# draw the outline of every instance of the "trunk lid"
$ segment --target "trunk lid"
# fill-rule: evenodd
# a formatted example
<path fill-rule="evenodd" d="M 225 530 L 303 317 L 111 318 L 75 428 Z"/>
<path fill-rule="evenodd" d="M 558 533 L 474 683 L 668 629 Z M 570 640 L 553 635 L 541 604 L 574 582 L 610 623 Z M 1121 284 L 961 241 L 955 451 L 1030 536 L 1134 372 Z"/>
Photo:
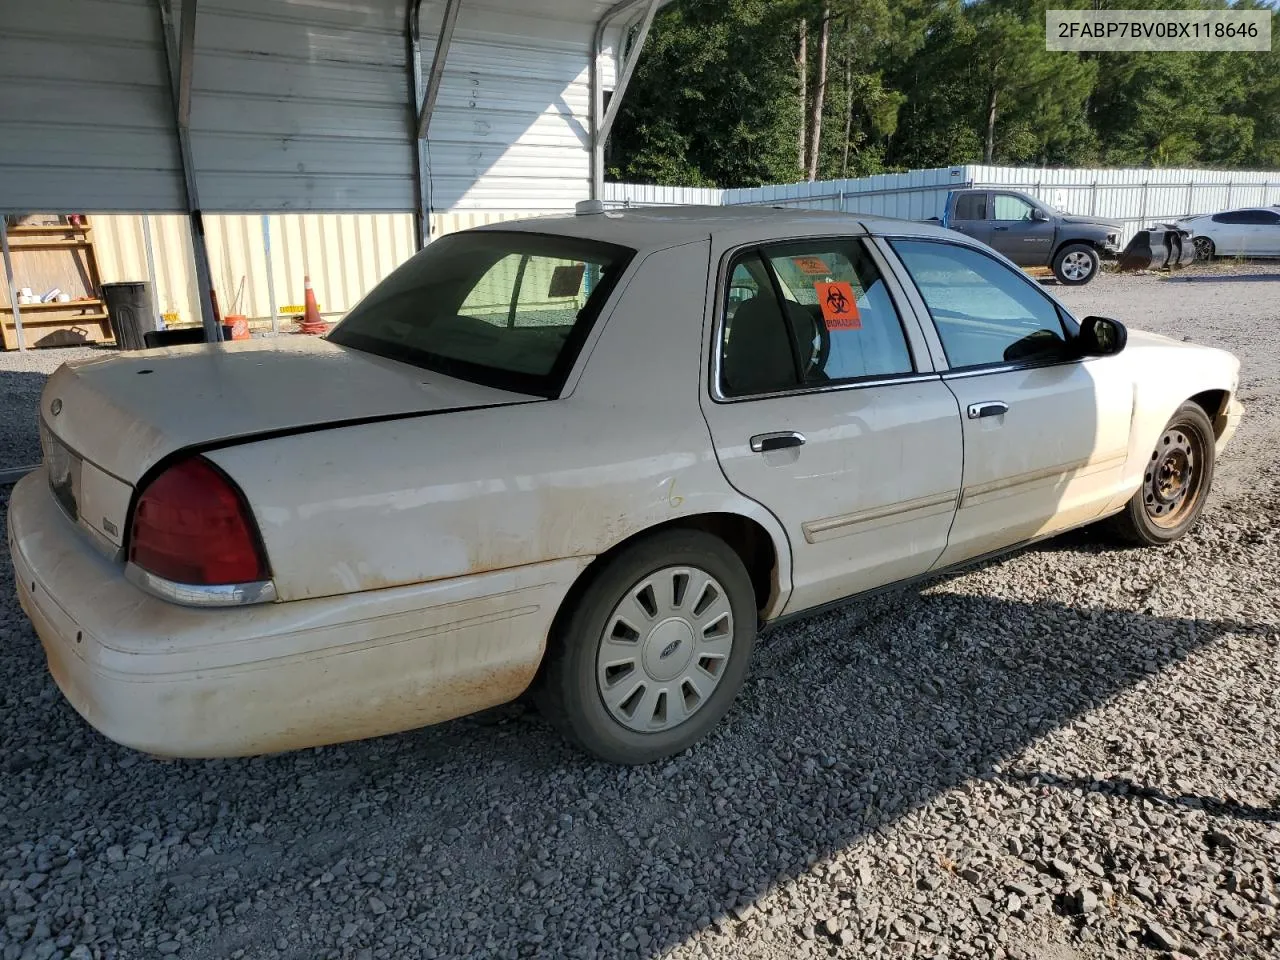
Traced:
<path fill-rule="evenodd" d="M 50 377 L 40 400 L 46 464 L 62 473 L 63 493 L 85 501 L 65 508 L 119 545 L 132 488 L 160 459 L 187 448 L 376 419 L 531 401 L 535 398 L 453 379 L 427 370 L 366 354 L 316 338 L 289 336 L 212 345 L 202 344 L 139 352 L 65 364 Z"/>

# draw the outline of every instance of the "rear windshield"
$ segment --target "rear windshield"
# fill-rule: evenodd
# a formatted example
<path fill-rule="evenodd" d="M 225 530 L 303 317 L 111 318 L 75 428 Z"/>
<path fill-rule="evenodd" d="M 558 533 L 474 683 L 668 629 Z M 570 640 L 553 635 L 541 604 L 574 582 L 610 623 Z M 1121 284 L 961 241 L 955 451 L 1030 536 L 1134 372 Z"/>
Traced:
<path fill-rule="evenodd" d="M 590 240 L 521 232 L 477 231 L 449 235 L 436 240 L 377 285 L 327 336 L 336 343 L 492 387 L 547 397 L 557 396 L 605 299 L 634 252 L 628 249 Z"/>

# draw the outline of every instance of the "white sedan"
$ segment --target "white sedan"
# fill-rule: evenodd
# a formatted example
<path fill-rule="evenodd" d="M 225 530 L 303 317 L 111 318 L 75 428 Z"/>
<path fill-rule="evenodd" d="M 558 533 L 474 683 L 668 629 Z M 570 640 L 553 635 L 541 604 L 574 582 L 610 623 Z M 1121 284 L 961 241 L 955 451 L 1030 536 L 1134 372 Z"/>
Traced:
<path fill-rule="evenodd" d="M 1206 260 L 1215 256 L 1280 257 L 1280 206 L 1248 208 L 1180 218 L 1177 222 L 1180 226 L 1193 232 L 1198 257 Z"/>
<path fill-rule="evenodd" d="M 8 533 L 20 599 L 44 644 L 51 673 L 71 705 L 106 736 L 147 753 L 193 757 L 259 754 L 416 729 L 532 693 L 553 723 L 594 755 L 624 764 L 651 761 L 687 748 L 720 720 L 741 687 L 760 627 L 883 587 L 910 581 L 1107 517 L 1129 539 L 1156 546 L 1183 536 L 1202 513 L 1218 455 L 1238 425 L 1237 359 L 1225 352 L 1131 331 L 1113 319 L 1076 318 L 1000 254 L 948 230 L 904 221 L 742 208 L 665 208 L 509 222 L 442 237 L 390 275 L 324 339 L 295 336 L 135 353 L 63 366 L 49 380 L 40 405 L 45 464 L 12 490 Z"/>

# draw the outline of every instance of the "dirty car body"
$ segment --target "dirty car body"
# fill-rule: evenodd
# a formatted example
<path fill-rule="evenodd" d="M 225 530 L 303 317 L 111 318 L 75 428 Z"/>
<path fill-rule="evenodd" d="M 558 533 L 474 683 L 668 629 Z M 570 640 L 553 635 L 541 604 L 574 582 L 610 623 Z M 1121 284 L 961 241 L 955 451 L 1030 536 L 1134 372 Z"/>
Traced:
<path fill-rule="evenodd" d="M 49 379 L 40 408 L 46 463 L 12 491 L 8 533 L 19 597 L 43 641 L 51 673 L 70 704 L 107 737 L 152 754 L 197 757 L 258 754 L 380 735 L 442 721 L 515 699 L 537 681 L 549 653 L 570 642 L 569 613 L 638 545 L 682 530 L 726 546 L 750 577 L 751 638 L 758 626 L 1117 514 L 1140 490 L 1153 447 L 1178 407 L 1194 397 L 1212 421 L 1215 452 L 1228 442 L 1238 420 L 1237 361 L 1227 353 L 1132 332 L 1123 351 L 1093 356 L 1080 347 L 1081 324 L 1005 258 L 953 232 L 917 223 L 812 213 L 678 207 L 542 219 L 479 228 L 438 240 L 386 279 L 325 339 L 293 337 L 172 348 L 65 365 Z M 654 674 L 687 643 L 676 615 L 655 630 Z M 648 721 L 654 732 L 671 725 L 672 702 L 659 698 Z M 700 675 L 687 671 L 685 711 L 698 708 Z M 643 744 L 646 726 L 634 721 L 626 735 Z M 601 685 L 619 673 L 604 663 Z"/>

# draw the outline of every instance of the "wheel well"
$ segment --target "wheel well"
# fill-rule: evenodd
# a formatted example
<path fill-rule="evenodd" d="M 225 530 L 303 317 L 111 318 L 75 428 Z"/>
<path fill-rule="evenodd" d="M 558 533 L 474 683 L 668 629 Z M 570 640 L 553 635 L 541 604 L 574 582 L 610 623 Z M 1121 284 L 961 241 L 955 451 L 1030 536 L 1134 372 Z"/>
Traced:
<path fill-rule="evenodd" d="M 771 537 L 759 523 L 741 515 L 725 513 L 712 513 L 687 516 L 650 527 L 627 538 L 595 557 L 576 579 L 561 606 L 557 619 L 574 604 L 598 571 L 614 557 L 635 543 L 655 533 L 676 529 L 690 529 L 703 531 L 721 539 L 740 557 L 749 574 L 755 594 L 757 609 L 762 610 L 768 605 L 776 590 L 777 556 Z"/>
<path fill-rule="evenodd" d="M 1226 390 L 1208 390 L 1189 398 L 1189 402 L 1193 402 L 1202 407 L 1213 426 L 1216 437 L 1220 437 L 1226 422 L 1225 418 L 1221 417 L 1228 395 Z"/>
<path fill-rule="evenodd" d="M 1050 262 L 1052 264 L 1063 252 L 1067 248 L 1071 246 L 1078 245 L 1086 246 L 1098 254 L 1102 253 L 1101 244 L 1088 240 L 1076 238 L 1063 241 L 1054 249 Z"/>

